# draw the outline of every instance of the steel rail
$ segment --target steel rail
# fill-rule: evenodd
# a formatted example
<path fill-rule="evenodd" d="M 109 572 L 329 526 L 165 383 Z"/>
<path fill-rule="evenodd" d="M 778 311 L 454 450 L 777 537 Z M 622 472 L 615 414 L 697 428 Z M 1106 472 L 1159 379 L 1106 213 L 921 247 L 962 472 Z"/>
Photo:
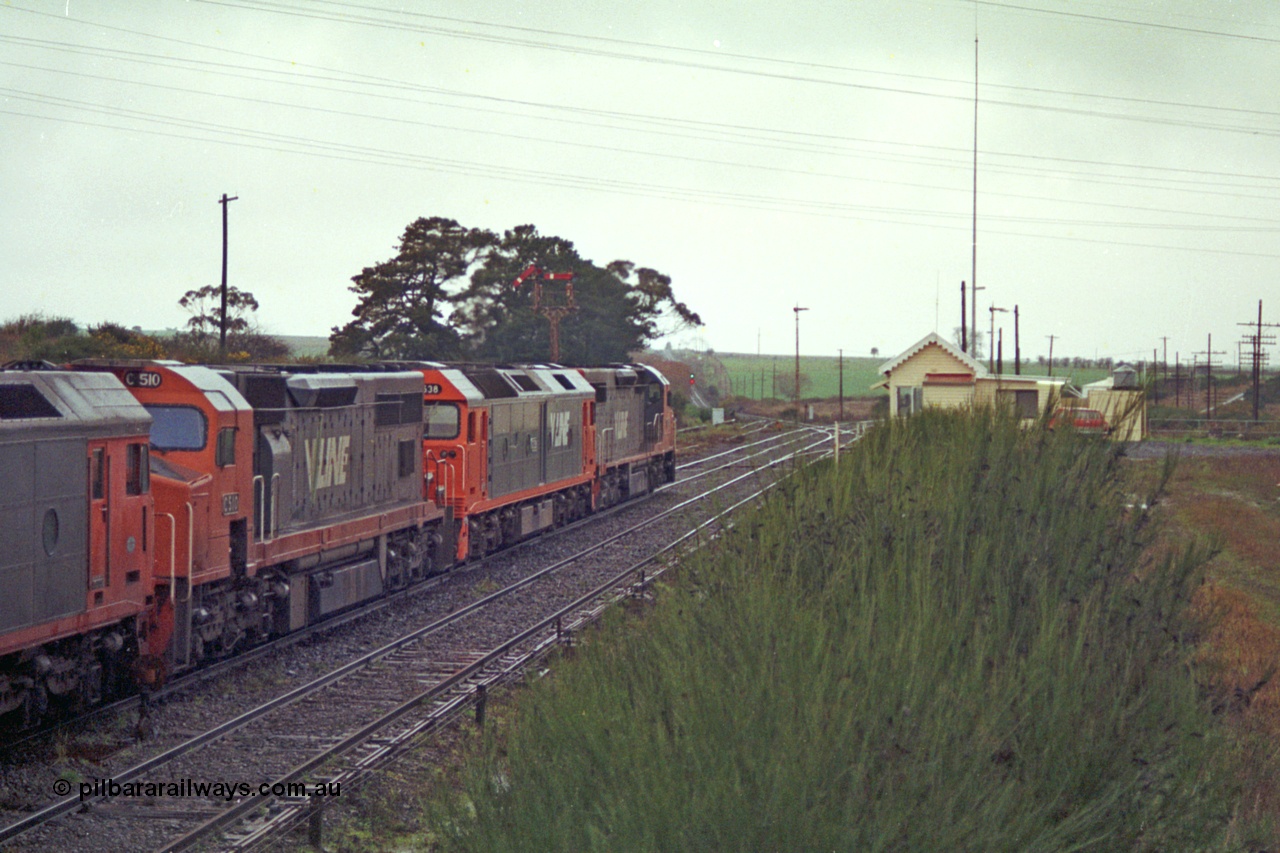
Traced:
<path fill-rule="evenodd" d="M 637 588 L 647 586 L 667 571 L 665 567 L 646 576 L 642 570 L 716 522 L 759 497 L 785 479 L 784 475 L 703 521 L 652 554 L 631 565 L 532 626 L 507 639 L 464 668 L 415 696 L 274 780 L 271 787 L 293 783 L 360 745 L 427 702 L 437 699 L 469 682 L 474 681 L 496 662 L 503 661 L 501 672 L 478 681 L 474 687 L 445 707 L 452 712 L 464 706 L 480 686 L 491 685 L 545 654 L 559 644 L 565 617 L 581 613 L 588 605 L 607 595 L 611 596 L 605 605 L 591 608 L 572 623 L 570 631 L 596 619 L 605 609 Z M 161 853 L 176 853 L 190 848 L 212 834 L 256 811 L 270 808 L 273 798 L 256 797 L 243 800 L 161 849 Z M 403 745 L 441 722 L 433 714 L 391 739 L 397 745 Z M 281 812 L 274 821 L 295 821 L 312 808 L 312 803 L 289 803 L 291 814 Z M 543 635 L 551 628 L 557 629 L 514 660 L 503 660 L 517 648 Z M 263 826 L 245 839 L 256 843 L 265 831 Z M 769 467 L 790 460 L 795 453 L 769 463 Z M 627 583 L 637 572 L 641 575 L 637 583 Z M 329 780 L 347 781 L 339 774 Z M 599 549 L 594 546 L 583 554 Z"/>
<path fill-rule="evenodd" d="M 646 493 L 533 537 L 521 540 L 493 554 L 474 559 L 438 574 L 426 577 L 405 587 L 239 653 L 231 657 L 214 661 L 184 673 L 146 696 L 148 702 L 156 702 L 183 692 L 277 651 L 289 647 L 316 635 L 346 625 L 387 608 L 407 598 L 427 592 L 459 573 L 479 569 L 497 556 L 506 556 L 551 537 L 561 535 L 639 505 L 669 490 L 731 466 L 721 466 L 659 486 Z M 82 726 L 96 719 L 139 708 L 143 700 L 142 695 L 132 695 L 88 710 L 71 718 L 38 728 L 0 744 L 0 754 L 14 754 L 25 745 L 75 726 Z M 725 453 L 740 452 L 759 443 L 753 442 Z M 0 828 L 0 841 L 6 840 L 5 828 Z M 701 463 L 696 461 L 678 467 L 676 470 Z M 794 431 L 776 436 L 795 436 Z"/>
<path fill-rule="evenodd" d="M 257 719 L 302 699 L 390 654 L 475 613 L 552 573 L 683 509 L 688 506 L 759 472 L 798 457 L 806 449 L 795 451 L 683 501 L 571 556 L 558 561 L 504 588 L 460 608 L 447 616 L 407 634 L 328 673 L 220 724 L 193 738 L 112 775 L 113 781 L 124 784 L 137 779 L 152 770 L 237 731 Z M 83 798 L 72 795 L 43 808 L 14 823 L 0 829 L 0 842 L 7 841 L 56 818 L 84 808 L 86 804 L 109 799 L 106 795 Z"/>

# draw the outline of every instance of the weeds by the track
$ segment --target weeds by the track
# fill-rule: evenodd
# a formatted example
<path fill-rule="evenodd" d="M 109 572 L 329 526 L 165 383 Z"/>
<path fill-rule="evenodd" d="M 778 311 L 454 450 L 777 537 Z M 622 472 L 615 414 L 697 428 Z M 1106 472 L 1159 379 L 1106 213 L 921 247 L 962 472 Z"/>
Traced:
<path fill-rule="evenodd" d="M 528 693 L 517 720 L 477 766 L 465 794 L 434 815 L 445 847 L 479 850 L 1200 850 L 1248 847 L 1248 829 L 1236 818 L 1239 749 L 1196 685 L 1192 639 L 1202 631 L 1185 607 L 1207 554 L 1192 546 L 1152 560 L 1149 504 L 1124 494 L 1116 446 L 1060 431 L 1027 430 L 996 415 L 929 412 L 881 427 L 840 460 L 804 471 L 722 543 L 688 561 L 682 581 L 644 626 L 584 647 L 574 664 Z"/>

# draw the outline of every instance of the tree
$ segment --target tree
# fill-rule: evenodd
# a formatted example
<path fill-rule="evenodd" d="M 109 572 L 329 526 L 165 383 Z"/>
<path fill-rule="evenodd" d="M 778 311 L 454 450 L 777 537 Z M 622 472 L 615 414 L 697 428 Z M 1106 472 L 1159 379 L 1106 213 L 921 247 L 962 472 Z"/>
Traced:
<path fill-rule="evenodd" d="M 795 377 L 792 371 L 780 372 L 776 375 L 777 395 L 782 398 L 789 399 L 795 396 L 803 396 L 805 391 L 809 390 L 812 383 L 810 378 L 806 373 L 802 372 L 799 377 L 800 385 L 800 391 L 798 395 L 794 392 Z"/>
<path fill-rule="evenodd" d="M 576 309 L 565 316 L 560 325 L 560 361 L 571 365 L 625 360 L 629 353 L 673 330 L 665 326 L 701 325 L 700 317 L 674 298 L 669 275 L 619 259 L 602 268 L 580 256 L 571 240 L 539 234 L 534 225 L 522 225 L 505 232 L 501 241 L 487 252 L 482 266 L 472 275 L 470 286 L 462 293 L 452 322 L 459 328 L 473 357 L 498 361 L 545 360 L 549 354 L 550 323 L 533 311 L 534 281 L 526 281 L 517 289 L 511 284 L 531 264 L 548 273 L 572 273 Z M 543 304 L 565 304 L 564 285 L 543 281 Z"/>
<path fill-rule="evenodd" d="M 221 287 L 216 285 L 207 285 L 196 290 L 187 291 L 179 301 L 179 305 L 193 314 L 187 323 L 188 330 L 195 337 L 206 340 L 211 337 L 220 337 L 221 327 Z M 249 315 L 258 309 L 259 305 L 252 293 L 228 286 L 227 291 L 227 334 L 250 331 Z"/>
<path fill-rule="evenodd" d="M 354 276 L 352 290 L 360 299 L 352 314 L 356 318 L 341 328 L 334 327 L 329 341 L 332 355 L 396 359 L 436 359 L 455 358 L 462 353 L 458 331 L 442 322 L 445 308 L 457 298 L 446 287 L 464 278 L 484 252 L 496 243 L 496 236 L 485 229 L 467 229 L 451 218 L 419 218 L 408 226 L 401 237 L 397 255 Z"/>
<path fill-rule="evenodd" d="M 979 330 L 970 329 L 968 332 L 969 355 L 976 360 L 982 359 L 984 355 L 983 347 L 986 336 Z M 953 341 L 958 348 L 960 346 L 961 336 L 961 331 L 960 327 L 955 327 L 953 331 Z"/>

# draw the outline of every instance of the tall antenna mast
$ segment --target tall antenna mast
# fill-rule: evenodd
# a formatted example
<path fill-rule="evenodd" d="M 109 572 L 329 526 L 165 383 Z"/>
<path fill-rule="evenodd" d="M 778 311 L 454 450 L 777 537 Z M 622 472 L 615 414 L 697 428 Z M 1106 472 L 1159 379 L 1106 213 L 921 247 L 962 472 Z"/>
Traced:
<path fill-rule="evenodd" d="M 975 51 L 973 149 L 973 177 L 972 222 L 971 271 L 970 285 L 972 292 L 972 320 L 970 327 L 976 332 L 977 327 L 976 322 L 977 297 L 978 291 L 986 288 L 979 288 L 976 283 L 977 209 L 977 170 L 978 148 L 978 51 L 977 8 L 975 3 Z M 993 344 L 988 342 L 989 347 Z"/>

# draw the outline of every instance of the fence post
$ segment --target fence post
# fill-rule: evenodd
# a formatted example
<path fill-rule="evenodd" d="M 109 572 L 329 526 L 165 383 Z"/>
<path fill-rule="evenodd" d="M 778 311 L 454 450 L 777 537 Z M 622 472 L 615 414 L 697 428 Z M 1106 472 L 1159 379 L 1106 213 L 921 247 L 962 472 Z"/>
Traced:
<path fill-rule="evenodd" d="M 838 467 L 840 452 L 840 423 L 835 421 L 833 434 L 834 444 L 834 464 Z"/>

